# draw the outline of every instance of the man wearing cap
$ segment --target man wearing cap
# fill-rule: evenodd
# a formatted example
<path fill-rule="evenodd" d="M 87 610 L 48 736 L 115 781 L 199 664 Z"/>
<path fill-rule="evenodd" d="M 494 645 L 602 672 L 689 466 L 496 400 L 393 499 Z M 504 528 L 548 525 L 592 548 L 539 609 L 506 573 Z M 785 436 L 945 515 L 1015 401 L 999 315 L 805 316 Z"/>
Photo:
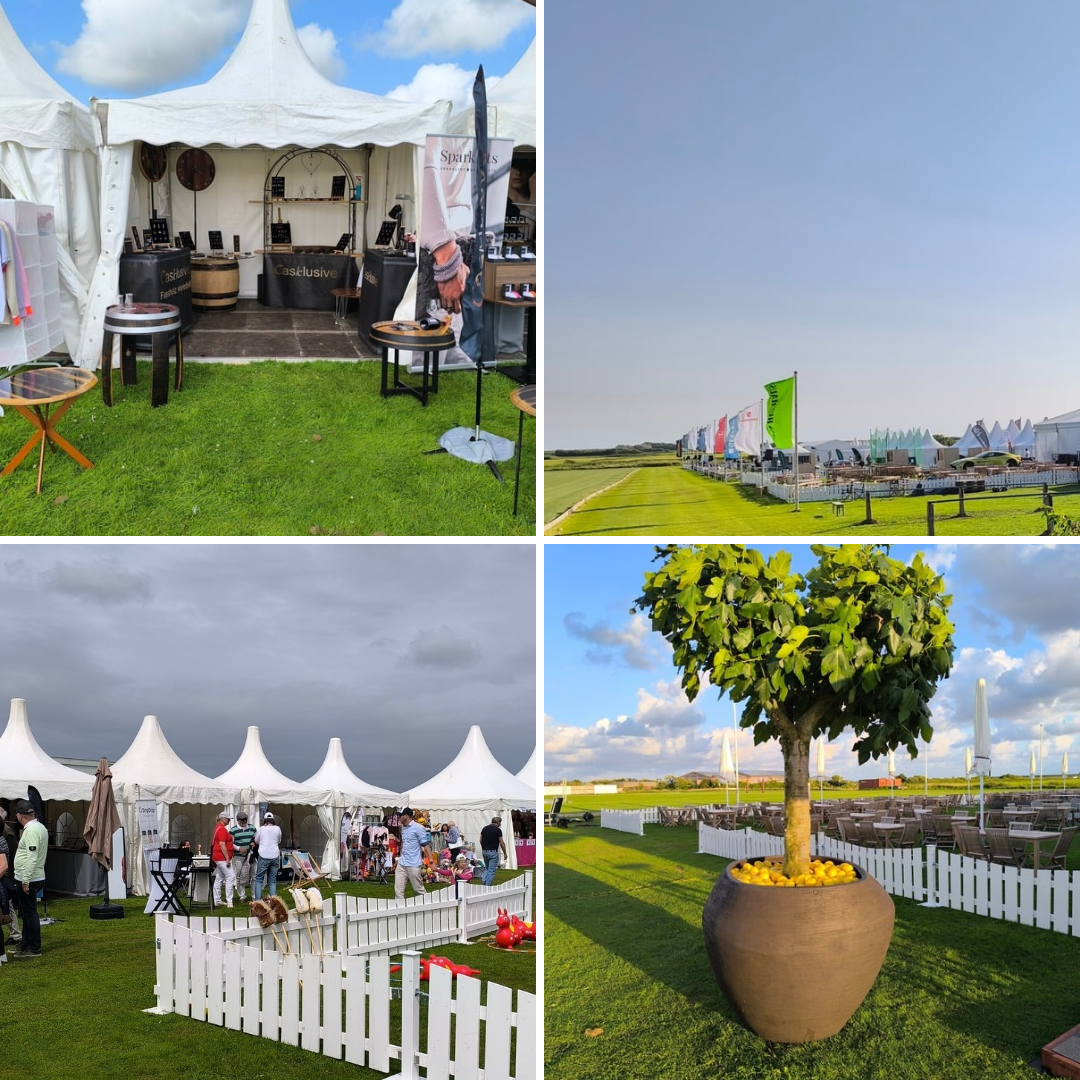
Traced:
<path fill-rule="evenodd" d="M 233 838 L 234 852 L 233 865 L 237 899 L 245 900 L 245 889 L 253 889 L 254 863 L 249 857 L 256 832 L 255 827 L 250 825 L 247 813 L 241 809 L 236 816 L 236 825 L 230 829 Z"/>
<path fill-rule="evenodd" d="M 222 886 L 224 886 L 226 907 L 233 908 L 234 874 L 232 862 L 234 850 L 233 837 L 228 827 L 231 817 L 228 811 L 223 811 L 219 814 L 211 845 L 211 854 L 215 870 L 213 887 L 214 891 L 213 903 L 220 906 Z"/>
<path fill-rule="evenodd" d="M 406 881 L 411 883 L 414 893 L 418 894 L 426 892 L 422 879 L 421 868 L 423 864 L 423 858 L 431 853 L 427 830 L 414 821 L 412 809 L 407 807 L 400 812 L 401 832 L 401 850 L 395 868 L 395 898 L 404 900 Z"/>
<path fill-rule="evenodd" d="M 45 885 L 45 865 L 48 843 L 48 833 L 44 825 L 37 821 L 33 805 L 28 800 L 22 800 L 16 806 L 16 816 L 23 830 L 14 861 L 18 903 L 22 924 L 22 941 L 14 953 L 15 959 L 41 957 L 41 944 L 40 921 L 37 910 L 37 894 Z"/>
<path fill-rule="evenodd" d="M 268 895 L 276 895 L 277 876 L 280 863 L 280 845 L 282 837 L 280 828 L 275 824 L 274 815 L 268 811 L 263 817 L 263 822 L 255 835 L 255 842 L 257 846 L 257 860 L 254 891 L 254 899 L 261 900 L 264 882 L 268 885 Z"/>
<path fill-rule="evenodd" d="M 498 866 L 500 850 L 506 857 L 506 849 L 501 828 L 501 817 L 495 816 L 488 825 L 483 828 L 480 835 L 481 849 L 485 865 L 482 880 L 485 886 L 493 886 L 495 873 Z"/>

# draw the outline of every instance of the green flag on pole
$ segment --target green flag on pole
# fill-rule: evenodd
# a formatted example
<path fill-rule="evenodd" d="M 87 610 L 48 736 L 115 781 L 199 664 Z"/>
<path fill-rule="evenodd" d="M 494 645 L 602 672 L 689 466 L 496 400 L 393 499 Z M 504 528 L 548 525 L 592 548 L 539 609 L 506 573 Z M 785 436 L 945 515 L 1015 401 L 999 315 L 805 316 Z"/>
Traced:
<path fill-rule="evenodd" d="M 766 430 L 775 447 L 781 449 L 794 448 L 793 419 L 795 378 L 792 377 L 767 384 L 764 388 L 768 396 Z"/>

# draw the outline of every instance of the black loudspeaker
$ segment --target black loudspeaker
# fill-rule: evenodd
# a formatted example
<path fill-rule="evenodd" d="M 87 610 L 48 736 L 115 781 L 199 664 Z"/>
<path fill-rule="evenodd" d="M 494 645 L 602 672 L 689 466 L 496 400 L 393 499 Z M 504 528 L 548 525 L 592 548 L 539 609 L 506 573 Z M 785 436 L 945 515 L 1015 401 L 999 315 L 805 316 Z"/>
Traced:
<path fill-rule="evenodd" d="M 416 266 L 416 260 L 368 249 L 365 253 L 362 271 L 358 331 L 361 341 L 371 355 L 382 355 L 381 346 L 375 347 L 370 341 L 371 326 L 376 322 L 392 320 Z"/>

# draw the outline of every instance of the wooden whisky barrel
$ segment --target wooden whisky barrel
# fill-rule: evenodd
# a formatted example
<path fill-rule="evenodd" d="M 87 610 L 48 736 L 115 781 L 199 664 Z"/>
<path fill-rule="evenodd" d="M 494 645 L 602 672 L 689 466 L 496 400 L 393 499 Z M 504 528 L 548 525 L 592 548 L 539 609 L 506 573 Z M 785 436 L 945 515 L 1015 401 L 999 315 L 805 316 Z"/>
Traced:
<path fill-rule="evenodd" d="M 225 258 L 191 259 L 191 297 L 192 307 L 197 310 L 218 311 L 235 309 L 239 291 L 239 269 L 237 260 Z"/>

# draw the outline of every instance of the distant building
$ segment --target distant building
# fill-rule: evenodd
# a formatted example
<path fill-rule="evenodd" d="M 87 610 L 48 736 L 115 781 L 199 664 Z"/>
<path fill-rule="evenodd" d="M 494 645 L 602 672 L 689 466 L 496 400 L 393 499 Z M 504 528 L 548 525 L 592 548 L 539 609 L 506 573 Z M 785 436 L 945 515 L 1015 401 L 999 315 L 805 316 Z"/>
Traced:
<path fill-rule="evenodd" d="M 898 778 L 877 778 L 873 779 L 860 779 L 858 782 L 859 789 L 896 788 L 902 787 L 902 781 Z"/>

